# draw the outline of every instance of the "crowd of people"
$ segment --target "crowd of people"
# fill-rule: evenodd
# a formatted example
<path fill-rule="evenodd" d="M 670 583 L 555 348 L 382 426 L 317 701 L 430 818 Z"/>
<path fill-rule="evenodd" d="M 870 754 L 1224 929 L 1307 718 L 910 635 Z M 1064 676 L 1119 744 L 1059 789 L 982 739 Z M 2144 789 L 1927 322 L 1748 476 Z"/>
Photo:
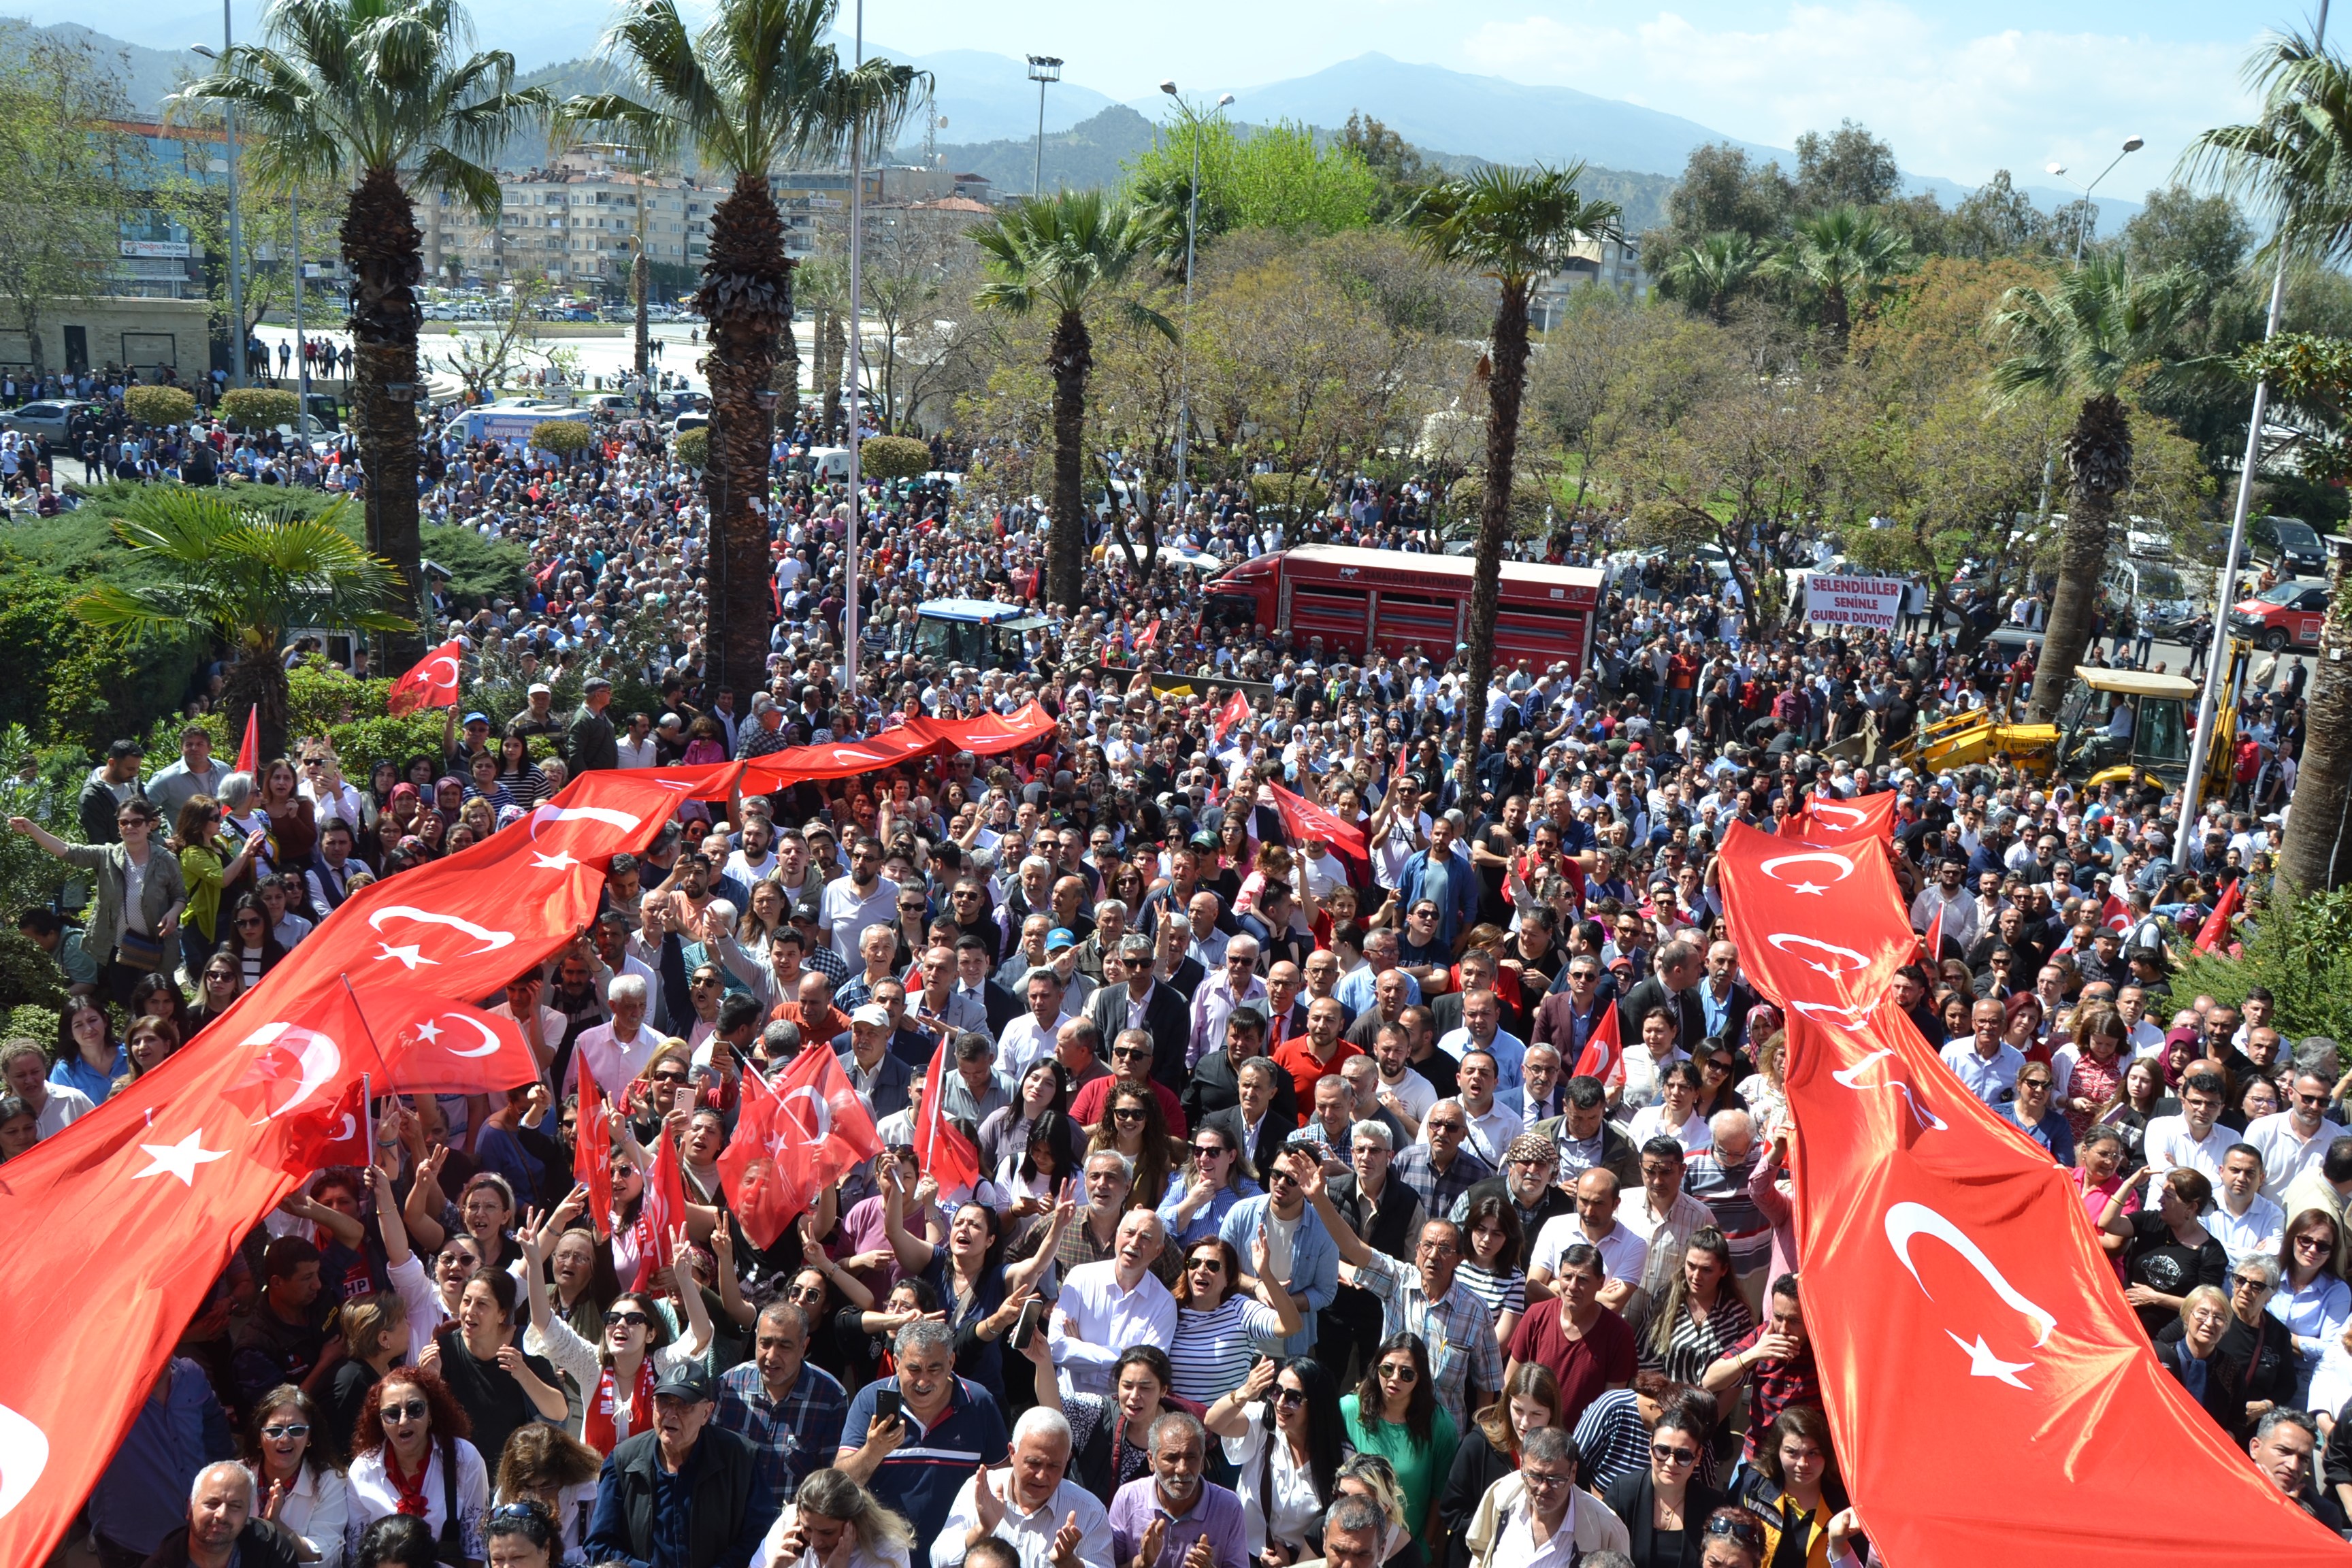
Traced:
<path fill-rule="evenodd" d="M 478 842 L 588 770 L 716 762 L 1041 702 L 1059 724 L 1038 743 L 684 806 L 642 855 L 614 857 L 593 928 L 495 997 L 543 1069 L 509 1095 L 387 1100 L 370 1167 L 320 1171 L 256 1233 L 200 1310 L 86 1509 L 100 1563 L 497 1564 L 1045 1568 L 1526 1568 L 1549 1563 L 1756 1568 L 1867 1561 L 1825 1415 L 1791 1214 L 1781 1018 L 1743 979 L 1710 861 L 1731 822 L 1775 832 L 1809 802 L 1894 792 L 1898 877 L 1940 947 L 1895 980 L 1895 996 L 1968 1087 L 2066 1164 L 2160 1359 L 2279 1488 L 2338 1529 L 2352 1486 L 2348 1112 L 2332 1045 L 2285 1039 L 2269 1002 L 2174 994 L 2171 952 L 2234 880 L 2267 877 L 2305 720 L 2298 668 L 2241 710 L 2254 767 L 2183 834 L 2159 791 L 2035 781 L 2000 761 L 1939 776 L 1832 748 L 2013 694 L 2032 674 L 1954 636 L 1763 623 L 1735 584 L 1654 559 L 1615 574 L 1591 646 L 1468 692 L 1454 648 L 1363 655 L 1201 620 L 1191 580 L 1096 541 L 1081 606 L 1041 602 L 1046 509 L 941 482 L 869 486 L 859 534 L 860 679 L 844 677 L 845 493 L 809 466 L 809 425 L 777 440 L 770 677 L 746 691 L 707 679 L 707 522 L 694 477 L 651 426 L 610 423 L 573 458 L 445 433 L 427 450 L 426 515 L 528 548 L 529 591 L 435 611 L 475 667 L 528 686 L 512 714 L 452 708 L 440 747 L 352 775 L 323 736 L 240 773 L 193 722 L 166 766 L 121 741 L 90 771 L 73 825 L 11 824 L 75 868 L 88 903 L 18 914 L 73 992 L 55 1037 L 0 1047 L 0 1158 L 22 1153 L 182 1047 L 362 887 Z M 719 1169 L 751 1072 L 772 1078 L 814 1049 L 836 1054 L 883 1145 L 766 1247 L 742 1230 Z M 1429 549 L 1425 490 L 1349 481 L 1317 519 L 1260 517 L 1240 484 L 1199 497 L 1186 542 L 1230 556 L 1313 538 Z M 951 595 L 1034 603 L 1045 625 L 1000 669 L 950 664 L 921 645 L 915 605 Z M 614 1225 L 600 1233 L 575 1173 L 581 1062 L 610 1094 Z M 940 1111 L 977 1152 L 978 1177 L 945 1192 L 912 1152 L 927 1070 L 944 1051 Z M 689 1200 L 670 1270 L 638 1221 L 662 1142 L 676 1146 Z M 1362 832 L 1367 853 L 1286 827 L 1278 785 Z M 1608 553 L 1611 526 L 1580 516 L 1542 548 L 1557 560 Z M 1613 1009 L 1622 1070 L 1578 1071 Z M 1225 717 L 1218 679 L 1252 682 L 1246 719 Z"/>

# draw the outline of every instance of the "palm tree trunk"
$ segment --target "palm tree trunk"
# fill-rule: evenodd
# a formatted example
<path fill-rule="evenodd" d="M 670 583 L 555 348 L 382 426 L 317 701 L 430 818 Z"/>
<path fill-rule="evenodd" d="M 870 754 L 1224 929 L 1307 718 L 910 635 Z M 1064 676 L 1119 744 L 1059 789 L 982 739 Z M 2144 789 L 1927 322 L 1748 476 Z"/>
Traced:
<path fill-rule="evenodd" d="M 2333 605 L 2322 623 L 2321 644 L 2315 655 L 2315 672 L 2307 700 L 2304 747 L 2278 864 L 2278 879 L 2300 892 L 2326 891 L 2352 879 L 2352 855 L 2342 842 L 2352 824 L 2346 819 L 2352 807 L 2352 665 L 2344 661 L 2344 650 L 2352 641 L 2352 626 L 2347 626 L 2346 574 L 2340 562 L 2335 573 Z"/>
<path fill-rule="evenodd" d="M 1080 605 L 1086 552 L 1086 522 L 1083 508 L 1082 467 L 1086 388 L 1092 366 L 1090 335 L 1079 311 L 1066 311 L 1059 318 L 1049 346 L 1048 365 L 1055 383 L 1053 415 L 1055 439 L 1054 499 L 1048 550 L 1049 564 L 1047 603 L 1076 610 Z"/>
<path fill-rule="evenodd" d="M 248 711 L 258 708 L 257 757 L 263 764 L 286 755 L 289 716 L 289 684 L 287 672 L 273 648 L 252 648 L 228 667 L 223 684 L 224 710 L 229 721 L 231 741 L 241 742 Z"/>
<path fill-rule="evenodd" d="M 410 199 L 392 169 L 369 170 L 352 193 L 340 237 L 341 253 L 354 278 L 349 322 L 354 343 L 352 398 L 365 468 L 364 511 L 368 546 L 394 565 L 404 582 L 399 613 L 416 624 L 414 632 L 383 635 L 382 668 L 397 674 L 422 659 L 426 637 L 417 479 L 420 466 L 417 408 L 425 396 L 416 353 L 421 313 L 414 291 L 424 277 L 422 238 Z"/>
<path fill-rule="evenodd" d="M 801 359 L 792 316 L 793 272 L 797 264 L 787 258 L 785 274 L 787 312 L 780 339 L 780 355 L 774 381 L 777 395 L 776 423 L 779 429 L 789 432 L 794 428 L 798 420 Z"/>
<path fill-rule="evenodd" d="M 2029 709 L 2029 718 L 2045 723 L 2054 717 L 2089 643 L 2095 598 L 2105 564 L 2114 499 L 2129 477 L 2133 449 L 2126 409 L 2112 394 L 2086 398 L 2065 443 L 2073 491 L 2063 542 L 2059 577 L 2048 618 Z"/>
<path fill-rule="evenodd" d="M 764 687 L 769 636 L 774 618 L 769 572 L 770 525 L 766 512 L 773 430 L 770 403 L 779 333 L 790 320 L 789 276 L 782 257 L 782 221 L 763 176 L 743 176 L 712 213 L 710 247 L 696 303 L 709 325 L 709 352 L 703 362 L 712 395 L 706 482 L 709 505 L 717 621 L 710 641 L 711 682 L 744 695 Z"/>
<path fill-rule="evenodd" d="M 1479 763 L 1488 689 L 1493 677 L 1495 628 L 1499 595 L 1499 568 L 1513 497 L 1517 433 L 1529 350 L 1527 317 L 1528 280 L 1505 279 L 1492 332 L 1486 430 L 1486 459 L 1469 614 L 1462 755 L 1467 767 L 1463 794 L 1468 798 Z"/>

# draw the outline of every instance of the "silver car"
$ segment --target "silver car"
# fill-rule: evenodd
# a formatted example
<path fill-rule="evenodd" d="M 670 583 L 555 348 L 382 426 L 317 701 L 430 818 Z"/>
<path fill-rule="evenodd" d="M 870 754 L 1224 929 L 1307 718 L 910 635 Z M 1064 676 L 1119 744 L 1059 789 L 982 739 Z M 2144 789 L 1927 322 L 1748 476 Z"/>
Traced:
<path fill-rule="evenodd" d="M 71 421 L 76 414 L 91 405 L 86 400 L 49 399 L 27 403 L 9 410 L 0 411 L 0 428 L 45 437 L 53 442 L 61 443 L 66 439 Z"/>

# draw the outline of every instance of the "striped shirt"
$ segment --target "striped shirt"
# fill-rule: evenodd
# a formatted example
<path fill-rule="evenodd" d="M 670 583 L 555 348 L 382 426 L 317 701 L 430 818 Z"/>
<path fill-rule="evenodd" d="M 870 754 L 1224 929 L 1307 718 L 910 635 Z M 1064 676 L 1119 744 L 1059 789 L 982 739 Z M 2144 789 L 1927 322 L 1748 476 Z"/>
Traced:
<path fill-rule="evenodd" d="M 1173 1391 L 1181 1396 L 1206 1405 L 1240 1385 L 1258 1358 L 1253 1335 L 1271 1340 L 1279 1337 L 1279 1319 L 1272 1310 L 1250 1296 L 1235 1291 L 1213 1310 L 1203 1312 L 1180 1306 L 1176 1331 L 1168 1352 L 1174 1374 Z"/>
<path fill-rule="evenodd" d="M 1748 1309 L 1731 1281 L 1726 1279 L 1719 1283 L 1717 1302 L 1703 1324 L 1690 1311 L 1686 1302 L 1678 1311 L 1668 1343 L 1662 1353 L 1654 1340 L 1654 1321 L 1643 1326 L 1639 1335 L 1638 1365 L 1646 1370 L 1661 1370 L 1676 1382 L 1696 1386 L 1709 1366 L 1741 1341 L 1755 1325 Z"/>
<path fill-rule="evenodd" d="M 1457 1268 L 1457 1279 L 1484 1300 L 1497 1322 L 1507 1314 L 1522 1313 L 1525 1309 L 1526 1272 L 1515 1269 L 1507 1275 L 1497 1275 L 1477 1265 L 1465 1262 Z"/>

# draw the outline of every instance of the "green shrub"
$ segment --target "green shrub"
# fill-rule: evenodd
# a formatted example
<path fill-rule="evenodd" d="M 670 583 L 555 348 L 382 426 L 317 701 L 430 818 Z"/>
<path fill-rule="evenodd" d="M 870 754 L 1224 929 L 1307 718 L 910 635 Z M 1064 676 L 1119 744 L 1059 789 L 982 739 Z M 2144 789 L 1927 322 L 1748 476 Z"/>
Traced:
<path fill-rule="evenodd" d="M 217 411 L 224 423 L 239 431 L 259 431 L 295 424 L 299 406 L 294 392 L 265 388 L 233 388 L 222 395 Z"/>
<path fill-rule="evenodd" d="M 9 1008 L 3 1029 L 6 1039 L 25 1038 L 33 1040 L 54 1051 L 59 1026 L 61 1009 L 25 1004 Z"/>
<path fill-rule="evenodd" d="M 2300 899 L 2277 891 L 2252 917 L 2253 933 L 2241 958 L 2184 950 L 2170 982 L 2176 1000 L 2210 993 L 2219 1002 L 2240 1005 L 2255 984 L 2268 987 L 2275 1003 L 2277 1026 L 2291 1045 L 2303 1037 L 2324 1036 L 2339 1042 L 2352 1042 L 2352 887 Z"/>
<path fill-rule="evenodd" d="M 570 420 L 551 420 L 540 425 L 532 435 L 532 445 L 563 458 L 586 450 L 594 437 L 587 423 Z"/>
<path fill-rule="evenodd" d="M 194 419 L 197 404 L 192 395 L 181 388 L 163 385 L 139 385 L 127 389 L 124 398 L 125 410 L 134 421 L 152 426 L 185 424 Z"/>
<path fill-rule="evenodd" d="M 1258 507 L 1287 507 L 1316 510 L 1319 510 L 1328 493 L 1327 482 L 1310 474 L 1253 473 L 1248 479 L 1252 499 Z"/>
<path fill-rule="evenodd" d="M 674 439 L 673 449 L 678 460 L 689 469 L 698 471 L 707 467 L 709 446 L 708 426 L 697 426 L 679 433 Z"/>
<path fill-rule="evenodd" d="M 162 639 L 135 644 L 119 632 L 89 628 L 68 607 L 82 591 L 79 584 L 0 553 L 0 724 L 21 723 L 38 740 L 96 750 L 117 737 L 142 735 L 157 713 L 175 710 L 195 673 L 199 656 L 192 644 Z"/>
<path fill-rule="evenodd" d="M 35 1036 L 46 1044 L 55 1039 L 56 1012 L 64 1004 L 63 976 L 53 959 L 14 928 L 15 910 L 9 910 L 5 928 L 0 930 L 0 1006 L 51 1009 L 47 1036 Z"/>
<path fill-rule="evenodd" d="M 860 471 L 863 476 L 887 481 L 920 477 L 931 468 L 929 445 L 911 437 L 883 436 L 866 438 L 859 447 Z"/>

